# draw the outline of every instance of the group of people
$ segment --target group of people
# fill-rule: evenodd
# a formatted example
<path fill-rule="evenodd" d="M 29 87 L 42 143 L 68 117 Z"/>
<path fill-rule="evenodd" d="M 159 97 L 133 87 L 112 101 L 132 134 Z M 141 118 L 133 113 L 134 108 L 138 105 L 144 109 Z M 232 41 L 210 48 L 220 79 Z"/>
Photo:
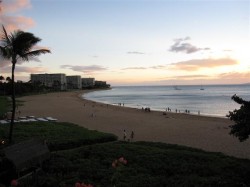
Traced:
<path fill-rule="evenodd" d="M 123 140 L 126 141 L 126 140 L 129 141 L 133 141 L 134 139 L 134 131 L 131 131 L 130 138 L 131 139 L 128 138 L 127 140 L 127 134 L 125 129 L 124 128 L 123 135 Z"/>
<path fill-rule="evenodd" d="M 144 108 L 142 106 L 142 110 L 144 110 L 146 112 L 150 112 L 152 110 L 148 107 Z"/>
<path fill-rule="evenodd" d="M 187 114 L 190 114 L 190 110 L 185 109 L 187 110 L 183 111 Z M 171 112 L 171 108 L 167 107 L 166 110 L 167 112 Z M 176 109 L 175 108 L 175 112 L 178 113 L 178 112 L 181 113 L 181 111 Z M 200 113 L 198 110 L 198 115 Z"/>
<path fill-rule="evenodd" d="M 124 108 L 124 103 L 118 103 L 118 106 L 123 106 Z"/>

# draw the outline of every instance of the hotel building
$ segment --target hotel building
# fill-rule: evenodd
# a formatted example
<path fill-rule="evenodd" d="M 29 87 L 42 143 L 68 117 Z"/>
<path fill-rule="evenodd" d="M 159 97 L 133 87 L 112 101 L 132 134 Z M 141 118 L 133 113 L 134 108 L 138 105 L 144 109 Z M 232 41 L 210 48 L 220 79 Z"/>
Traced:
<path fill-rule="evenodd" d="M 66 76 L 67 85 L 67 89 L 81 89 L 82 87 L 82 81 L 81 76 L 77 75 L 73 76 Z"/>
<path fill-rule="evenodd" d="M 42 84 L 47 87 L 52 88 L 56 90 L 66 90 L 67 88 L 66 75 L 64 74 L 59 73 L 57 74 L 31 74 L 31 81 L 32 83 L 36 82 L 40 82 Z"/>

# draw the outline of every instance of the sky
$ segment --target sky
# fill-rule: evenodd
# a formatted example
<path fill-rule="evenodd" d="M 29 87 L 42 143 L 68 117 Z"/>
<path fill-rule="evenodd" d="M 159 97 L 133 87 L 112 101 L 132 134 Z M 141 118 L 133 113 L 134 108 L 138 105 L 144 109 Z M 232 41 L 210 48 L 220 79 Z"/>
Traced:
<path fill-rule="evenodd" d="M 37 48 L 50 48 L 51 54 L 40 55 L 38 59 L 33 59 L 28 62 L 18 62 L 15 73 L 17 80 L 29 81 L 31 73 L 64 73 L 68 75 L 80 75 L 84 77 L 93 77 L 97 80 L 104 80 L 113 86 L 120 85 L 173 85 L 238 84 L 250 82 L 250 0 L 2 0 L 0 16 L 0 24 L 5 26 L 8 32 L 12 32 L 18 29 L 30 32 L 42 39 Z M 11 63 L 0 58 L 0 75 L 9 76 Z"/>

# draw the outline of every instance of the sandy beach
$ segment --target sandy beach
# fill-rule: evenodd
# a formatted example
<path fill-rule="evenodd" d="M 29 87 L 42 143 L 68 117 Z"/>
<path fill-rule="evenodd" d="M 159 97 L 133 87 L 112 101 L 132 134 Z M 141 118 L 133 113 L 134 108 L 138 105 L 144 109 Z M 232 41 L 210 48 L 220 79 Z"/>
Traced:
<path fill-rule="evenodd" d="M 126 130 L 128 137 L 129 137 L 132 130 L 135 134 L 135 141 L 147 141 L 162 142 L 188 146 L 214 152 L 221 152 L 225 154 L 241 158 L 246 158 L 250 159 L 250 141 L 239 142 L 237 138 L 229 135 L 230 130 L 229 126 L 233 123 L 227 119 L 192 115 L 185 114 L 167 113 L 167 115 L 163 115 L 163 112 L 155 112 L 157 111 L 146 112 L 139 109 L 135 109 L 119 106 L 108 105 L 82 99 L 81 96 L 84 91 L 77 91 L 73 92 L 67 92 L 53 93 L 23 97 L 19 99 L 24 101 L 23 106 L 20 106 L 21 116 L 51 117 L 56 118 L 62 122 L 69 122 L 74 123 L 92 130 L 95 130 L 112 133 L 116 135 L 121 139 L 123 138 L 123 130 Z"/>

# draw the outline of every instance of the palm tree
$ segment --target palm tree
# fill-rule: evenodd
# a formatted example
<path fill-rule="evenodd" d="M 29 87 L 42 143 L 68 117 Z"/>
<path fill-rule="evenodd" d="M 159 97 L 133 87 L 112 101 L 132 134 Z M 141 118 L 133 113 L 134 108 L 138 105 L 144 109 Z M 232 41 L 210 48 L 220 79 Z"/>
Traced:
<path fill-rule="evenodd" d="M 12 66 L 11 82 L 12 104 L 12 113 L 10 126 L 9 135 L 9 140 L 10 144 L 12 142 L 12 138 L 13 128 L 15 116 L 16 107 L 15 92 L 15 86 L 14 88 L 15 78 L 14 73 L 16 64 L 19 59 L 23 60 L 24 61 L 29 61 L 31 57 L 37 56 L 41 54 L 48 53 L 51 51 L 47 49 L 43 49 L 33 50 L 33 47 L 42 39 L 35 37 L 32 33 L 26 32 L 19 30 L 13 32 L 8 35 L 6 30 L 4 26 L 2 26 L 3 31 L 0 42 L 0 55 L 1 55 L 6 59 L 11 60 Z"/>

